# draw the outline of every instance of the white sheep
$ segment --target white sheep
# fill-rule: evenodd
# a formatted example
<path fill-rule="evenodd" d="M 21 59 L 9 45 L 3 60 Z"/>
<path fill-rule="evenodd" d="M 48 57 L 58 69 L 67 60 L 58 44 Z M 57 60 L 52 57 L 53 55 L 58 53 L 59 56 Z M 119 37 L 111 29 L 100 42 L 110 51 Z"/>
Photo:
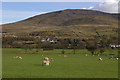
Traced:
<path fill-rule="evenodd" d="M 88 56 L 86 53 L 85 56 Z"/>
<path fill-rule="evenodd" d="M 47 61 L 46 60 L 46 64 L 44 65 L 49 66 L 49 63 L 51 62 Z"/>
<path fill-rule="evenodd" d="M 22 57 L 19 57 L 19 59 L 22 59 Z"/>
<path fill-rule="evenodd" d="M 44 61 L 46 60 L 42 61 L 42 65 L 46 65 L 49 66 L 50 61 Z"/>
<path fill-rule="evenodd" d="M 22 57 L 20 56 L 16 56 L 12 58 L 18 59 L 22 59 Z"/>
<path fill-rule="evenodd" d="M 45 65 L 46 63 L 45 59 L 43 62 L 42 60 L 42 65 Z"/>
<path fill-rule="evenodd" d="M 67 55 L 64 55 L 64 57 L 67 57 Z"/>
<path fill-rule="evenodd" d="M 49 59 L 50 58 L 46 57 L 43 59 L 49 61 Z"/>
<path fill-rule="evenodd" d="M 116 58 L 117 61 L 119 58 Z"/>
<path fill-rule="evenodd" d="M 100 58 L 98 59 L 101 61 L 104 59 Z"/>

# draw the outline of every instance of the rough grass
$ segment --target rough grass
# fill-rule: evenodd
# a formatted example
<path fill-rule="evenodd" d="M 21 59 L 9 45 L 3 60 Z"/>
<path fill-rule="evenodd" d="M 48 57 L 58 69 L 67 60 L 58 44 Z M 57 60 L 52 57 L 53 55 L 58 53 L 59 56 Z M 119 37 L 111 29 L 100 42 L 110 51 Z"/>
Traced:
<path fill-rule="evenodd" d="M 90 53 L 86 50 L 76 50 L 76 54 L 73 54 L 73 50 L 69 49 L 70 50 L 65 50 L 65 54 L 60 54 L 62 50 L 60 49 L 56 49 L 52 51 L 46 51 L 40 50 L 38 54 L 26 53 L 21 53 L 25 51 L 22 49 L 15 49 L 11 48 L 13 49 L 3 49 L 3 69 L 2 73 L 3 78 L 117 78 L 118 76 L 118 61 L 117 61 L 114 59 L 108 59 L 108 55 L 94 56 L 90 55 Z M 41 63 L 44 57 L 49 57 L 54 59 L 55 60 L 50 63 L 50 66 L 42 66 L 42 64 Z M 24 59 L 20 60 L 13 58 L 16 56 L 22 56 L 23 58 Z M 112 51 L 106 50 L 105 54 L 108 54 Z M 117 50 L 115 50 L 111 52 L 117 55 Z M 103 61 L 98 61 L 99 57 L 102 57 L 103 59 Z M 84 56 L 84 53 L 88 53 L 88 56 Z M 35 52 L 35 50 L 30 51 L 33 52 Z M 64 55 L 67 55 L 67 57 L 64 57 Z M 60 55 L 62 56 L 57 56 Z"/>

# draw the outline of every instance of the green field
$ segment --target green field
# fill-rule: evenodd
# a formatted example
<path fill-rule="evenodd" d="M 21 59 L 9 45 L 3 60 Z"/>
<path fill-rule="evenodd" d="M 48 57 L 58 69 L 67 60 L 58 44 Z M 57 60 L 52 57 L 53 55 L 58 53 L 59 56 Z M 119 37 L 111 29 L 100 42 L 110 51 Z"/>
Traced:
<path fill-rule="evenodd" d="M 29 51 L 28 53 L 24 53 L 24 50 L 22 49 L 16 49 L 10 48 L 12 49 L 6 48 L 4 48 L 3 51 L 3 65 L 2 74 L 3 78 L 118 78 L 118 61 L 114 59 L 108 59 L 109 55 L 106 54 L 112 53 L 116 54 L 114 56 L 115 58 L 117 54 L 117 50 L 107 50 L 105 51 L 107 52 L 103 53 L 107 55 L 103 55 L 97 56 L 98 55 L 92 56 L 88 51 L 83 49 L 81 50 L 76 50 L 76 54 L 73 54 L 73 50 L 71 49 L 67 49 L 65 50 L 65 54 L 61 54 L 62 49 L 57 49 L 49 51 L 44 51 L 41 49 L 38 54 L 31 54 L 35 52 L 35 50 Z M 55 59 L 50 64 L 50 66 L 42 66 L 42 64 L 41 64 L 44 57 L 47 57 Z M 21 60 L 13 58 L 16 56 L 22 56 L 23 59 Z M 103 58 L 103 61 L 100 61 L 98 60 L 100 57 Z M 84 53 L 88 53 L 88 56 L 84 56 Z M 67 55 L 67 57 L 64 57 L 64 55 Z"/>

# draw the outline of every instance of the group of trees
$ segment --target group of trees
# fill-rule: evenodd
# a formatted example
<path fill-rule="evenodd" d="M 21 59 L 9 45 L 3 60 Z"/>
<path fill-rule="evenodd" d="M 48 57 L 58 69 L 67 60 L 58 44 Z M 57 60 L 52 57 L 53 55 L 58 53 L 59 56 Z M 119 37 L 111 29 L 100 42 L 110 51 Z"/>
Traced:
<path fill-rule="evenodd" d="M 102 54 L 107 47 L 108 49 L 109 44 L 113 43 L 117 43 L 118 41 L 119 40 L 115 37 L 108 38 L 106 37 L 95 37 L 92 39 L 69 39 L 71 38 L 65 39 L 57 39 L 59 40 L 55 43 L 51 43 L 46 41 L 47 42 L 41 42 L 41 38 L 38 38 L 26 36 L 26 37 L 3 37 L 2 40 L 2 45 L 3 43 L 2 47 L 5 48 L 22 48 L 26 50 L 29 49 L 37 48 L 38 49 L 45 48 L 52 49 L 50 48 L 57 49 L 73 49 L 75 54 L 75 50 L 78 49 L 87 49 L 93 54 L 95 54 L 96 50 L 99 49 L 99 52 Z M 32 41 L 35 43 L 23 43 L 26 41 Z"/>

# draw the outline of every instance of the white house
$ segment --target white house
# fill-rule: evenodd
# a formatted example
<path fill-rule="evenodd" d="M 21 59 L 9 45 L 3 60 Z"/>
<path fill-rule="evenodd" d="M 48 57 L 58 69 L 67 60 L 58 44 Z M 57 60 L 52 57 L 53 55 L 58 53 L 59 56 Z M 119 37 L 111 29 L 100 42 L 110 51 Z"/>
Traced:
<path fill-rule="evenodd" d="M 116 45 L 110 44 L 110 47 L 116 48 L 120 48 L 120 44 Z"/>

